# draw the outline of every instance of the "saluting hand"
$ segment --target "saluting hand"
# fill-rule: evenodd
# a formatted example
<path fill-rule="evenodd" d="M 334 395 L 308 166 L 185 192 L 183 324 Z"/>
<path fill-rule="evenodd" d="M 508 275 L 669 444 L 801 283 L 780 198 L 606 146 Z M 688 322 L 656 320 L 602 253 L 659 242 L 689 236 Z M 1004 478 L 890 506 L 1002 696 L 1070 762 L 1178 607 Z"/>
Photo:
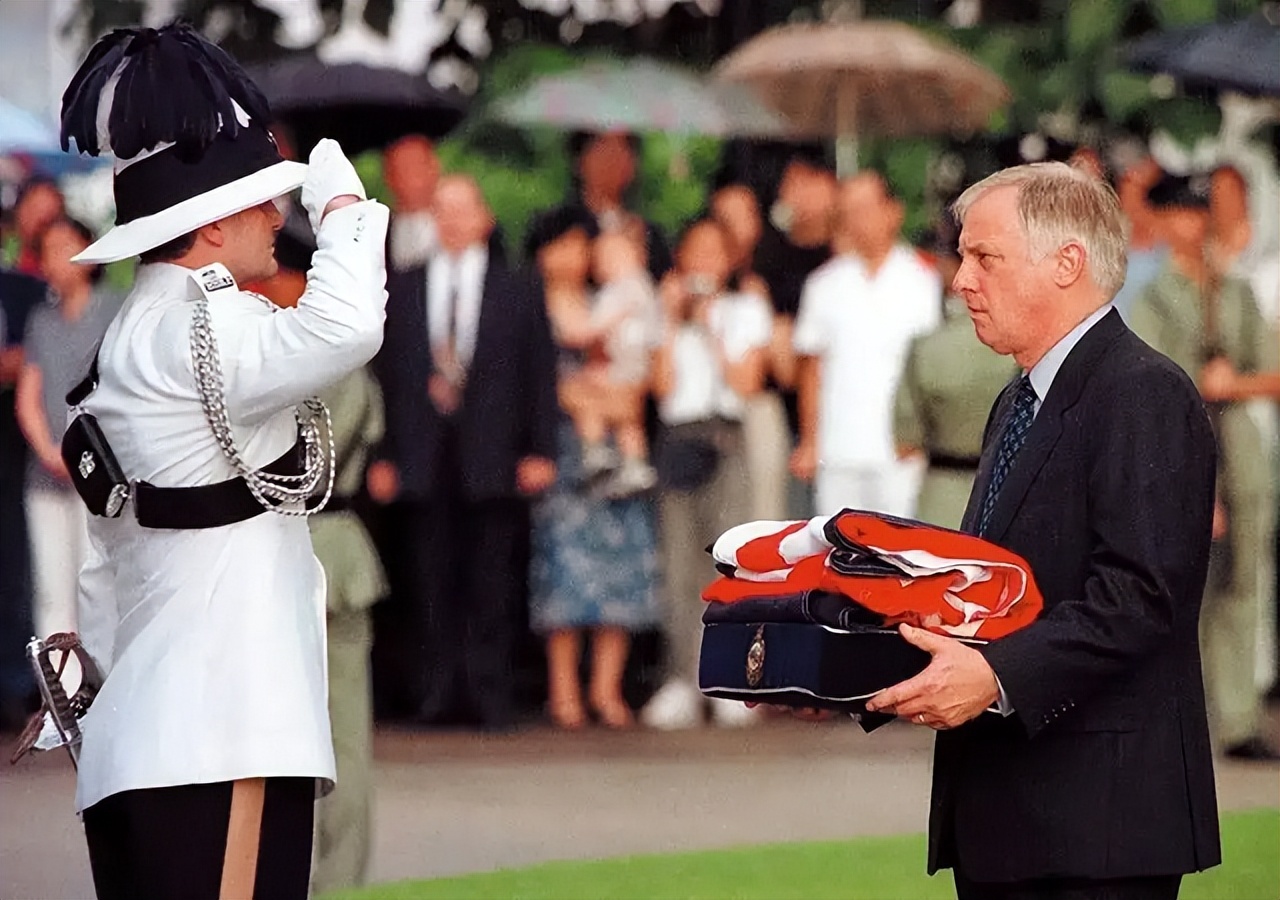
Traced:
<path fill-rule="evenodd" d="M 889 713 L 917 724 L 926 725 L 937 730 L 954 728 L 978 716 L 999 699 L 999 689 L 995 674 L 981 653 L 957 640 L 907 625 L 901 625 L 898 630 L 907 641 L 931 654 L 933 660 L 920 674 L 876 694 L 866 705 L 868 710 Z"/>

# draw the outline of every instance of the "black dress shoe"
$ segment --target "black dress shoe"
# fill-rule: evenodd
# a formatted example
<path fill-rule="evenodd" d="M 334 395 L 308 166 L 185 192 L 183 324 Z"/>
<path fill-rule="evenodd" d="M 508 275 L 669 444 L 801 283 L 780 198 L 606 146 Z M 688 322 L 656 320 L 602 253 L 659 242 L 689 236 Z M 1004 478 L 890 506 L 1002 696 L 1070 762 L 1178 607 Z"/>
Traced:
<path fill-rule="evenodd" d="M 1273 762 L 1280 761 L 1280 754 L 1259 736 L 1254 736 L 1243 741 L 1226 748 L 1224 752 L 1225 756 L 1234 760 Z"/>

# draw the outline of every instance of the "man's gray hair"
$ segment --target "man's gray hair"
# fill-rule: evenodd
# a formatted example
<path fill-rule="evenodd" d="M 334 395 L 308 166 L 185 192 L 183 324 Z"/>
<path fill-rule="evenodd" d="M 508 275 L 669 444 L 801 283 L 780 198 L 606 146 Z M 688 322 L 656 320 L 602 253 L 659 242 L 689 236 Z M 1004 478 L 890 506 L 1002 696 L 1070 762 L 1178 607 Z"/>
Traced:
<path fill-rule="evenodd" d="M 1017 210 L 1032 256 L 1037 262 L 1070 242 L 1077 242 L 1084 248 L 1088 270 L 1095 284 L 1111 299 L 1119 291 L 1125 280 L 1127 261 L 1127 242 L 1125 222 L 1116 194 L 1108 185 L 1084 172 L 1059 161 L 1016 166 L 999 171 L 966 189 L 953 204 L 953 212 L 962 226 L 967 211 L 980 196 L 995 188 L 1013 186 L 1018 188 Z"/>

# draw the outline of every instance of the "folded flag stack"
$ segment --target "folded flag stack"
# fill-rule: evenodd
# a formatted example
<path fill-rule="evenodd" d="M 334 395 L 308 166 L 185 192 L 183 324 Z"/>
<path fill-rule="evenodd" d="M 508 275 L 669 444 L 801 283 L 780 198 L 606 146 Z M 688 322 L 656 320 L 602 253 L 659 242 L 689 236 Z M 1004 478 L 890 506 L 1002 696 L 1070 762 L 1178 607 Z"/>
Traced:
<path fill-rule="evenodd" d="M 729 529 L 709 548 L 720 576 L 704 590 L 705 611 L 699 686 L 707 695 L 861 712 L 867 697 L 924 669 L 928 655 L 903 640 L 894 627 L 904 623 L 975 643 L 998 639 L 1033 622 L 1044 606 L 1028 564 L 1020 556 L 978 537 L 913 521 L 859 510 L 848 510 L 806 521 L 756 521 Z"/>

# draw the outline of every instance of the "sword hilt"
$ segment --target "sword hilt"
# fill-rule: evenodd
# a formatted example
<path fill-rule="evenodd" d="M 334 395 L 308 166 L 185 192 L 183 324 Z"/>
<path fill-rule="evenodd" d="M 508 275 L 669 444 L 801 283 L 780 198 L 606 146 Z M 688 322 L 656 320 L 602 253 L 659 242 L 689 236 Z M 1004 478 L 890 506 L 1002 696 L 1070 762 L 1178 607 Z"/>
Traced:
<path fill-rule="evenodd" d="M 50 649 L 46 642 L 38 638 L 32 638 L 27 645 L 27 655 L 35 671 L 37 686 L 59 736 L 66 747 L 74 765 L 78 767 L 79 744 L 81 739 L 81 733 L 73 707 L 61 682 L 60 672 L 55 669 L 49 655 Z M 63 661 L 65 667 L 65 654 Z"/>

